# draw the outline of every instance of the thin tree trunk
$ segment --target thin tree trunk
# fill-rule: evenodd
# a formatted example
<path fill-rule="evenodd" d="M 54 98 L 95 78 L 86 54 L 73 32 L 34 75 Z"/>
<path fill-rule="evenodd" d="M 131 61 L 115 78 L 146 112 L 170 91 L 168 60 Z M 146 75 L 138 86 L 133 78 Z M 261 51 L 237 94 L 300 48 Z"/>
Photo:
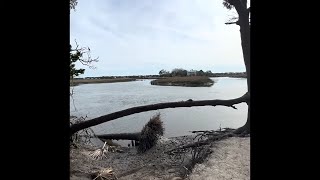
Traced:
<path fill-rule="evenodd" d="M 250 56 L 250 34 L 249 13 L 249 9 L 247 9 L 247 1 L 240 2 L 242 1 L 239 0 L 231 0 L 233 1 L 229 1 L 235 8 L 239 16 L 239 22 L 238 24 L 240 27 L 241 44 L 242 48 L 244 61 L 246 69 L 247 77 L 247 83 L 248 93 L 250 96 L 251 86 L 251 72 L 250 65 L 251 61 Z M 247 121 L 245 125 L 239 128 L 234 132 L 237 133 L 244 133 L 242 132 L 250 133 L 250 99 L 247 103 L 248 107 L 248 110 Z"/>
<path fill-rule="evenodd" d="M 249 18 L 249 14 L 247 11 L 245 14 L 244 12 L 242 16 L 239 15 L 241 40 L 242 42 L 242 47 L 244 60 L 247 74 L 247 79 L 248 91 L 250 95 L 251 85 L 251 79 L 250 60 L 251 62 L 250 53 L 250 31 Z M 250 133 L 250 99 L 247 103 L 248 107 L 247 121 L 245 125 L 235 133 L 244 133 L 242 132 Z"/>

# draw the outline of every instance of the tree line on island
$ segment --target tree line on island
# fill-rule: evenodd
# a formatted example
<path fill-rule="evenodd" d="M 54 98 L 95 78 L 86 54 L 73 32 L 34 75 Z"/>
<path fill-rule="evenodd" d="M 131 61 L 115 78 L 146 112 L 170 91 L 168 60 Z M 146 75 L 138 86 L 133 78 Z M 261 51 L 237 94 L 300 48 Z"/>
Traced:
<path fill-rule="evenodd" d="M 175 77 L 180 76 L 178 77 L 193 76 L 198 76 L 217 77 L 239 77 L 246 78 L 246 72 L 230 72 L 218 73 L 214 73 L 210 70 L 205 71 L 201 70 L 195 70 L 193 69 L 189 70 L 189 71 L 182 68 L 174 68 L 171 72 L 164 69 L 160 70 L 159 72 L 159 76 L 162 77 Z"/>
<path fill-rule="evenodd" d="M 163 69 L 159 71 L 159 76 L 162 77 L 169 77 L 182 76 L 180 77 L 189 76 L 213 76 L 213 73 L 209 70 L 204 72 L 203 70 L 198 70 L 200 71 L 194 70 L 192 69 L 188 71 L 182 68 L 174 68 L 171 72 L 164 69 Z"/>

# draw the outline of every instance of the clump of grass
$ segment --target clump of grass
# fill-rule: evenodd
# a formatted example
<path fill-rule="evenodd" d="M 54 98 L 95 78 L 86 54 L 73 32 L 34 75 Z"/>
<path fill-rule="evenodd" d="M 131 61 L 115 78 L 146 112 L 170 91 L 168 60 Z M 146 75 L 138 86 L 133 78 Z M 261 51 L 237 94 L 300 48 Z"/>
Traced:
<path fill-rule="evenodd" d="M 164 134 L 164 130 L 163 123 L 161 120 L 160 115 L 160 113 L 158 113 L 150 119 L 148 123 L 145 125 L 141 131 L 141 133 L 139 141 L 138 152 L 141 153 L 142 153 L 153 147 L 156 143 L 159 137 L 163 135 Z"/>

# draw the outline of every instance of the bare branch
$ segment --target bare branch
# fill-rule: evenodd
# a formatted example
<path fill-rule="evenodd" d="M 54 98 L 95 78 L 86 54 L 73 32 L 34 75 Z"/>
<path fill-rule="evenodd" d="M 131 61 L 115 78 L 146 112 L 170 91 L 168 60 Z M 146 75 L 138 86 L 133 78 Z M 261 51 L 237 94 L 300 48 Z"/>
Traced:
<path fill-rule="evenodd" d="M 116 119 L 133 114 L 149 111 L 161 109 L 171 108 L 182 107 L 205 106 L 218 106 L 216 105 L 226 106 L 230 107 L 236 104 L 242 103 L 244 102 L 248 103 L 250 98 L 250 97 L 249 93 L 247 93 L 241 97 L 235 99 L 225 100 L 213 100 L 191 101 L 185 101 L 175 102 L 161 103 L 149 105 L 135 107 L 116 112 L 102 116 L 86 121 L 78 123 L 78 124 L 71 125 L 70 130 L 70 135 L 80 130 L 93 126 L 110 121 Z"/>
<path fill-rule="evenodd" d="M 230 107 L 234 108 L 232 109 L 237 109 L 235 106 L 231 105 Z"/>
<path fill-rule="evenodd" d="M 78 60 L 82 65 L 87 66 L 91 69 L 94 69 L 97 68 L 90 63 L 94 62 L 98 62 L 99 57 L 98 57 L 94 59 L 91 58 L 91 51 L 89 47 L 83 47 L 79 48 L 79 46 L 75 38 L 76 49 L 75 47 L 75 49 L 71 49 L 70 51 L 75 53 L 79 53 L 81 54 L 81 58 L 78 59 Z M 82 57 L 85 53 L 87 57 L 86 58 L 82 58 Z"/>
<path fill-rule="evenodd" d="M 77 50 L 79 46 L 76 40 L 77 39 L 74 40 L 76 44 L 76 47 L 74 51 L 76 51 Z"/>
<path fill-rule="evenodd" d="M 239 25 L 239 21 L 235 21 L 237 22 L 227 22 L 224 24 L 228 25 L 231 24 L 235 24 Z"/>
<path fill-rule="evenodd" d="M 229 19 L 225 24 L 229 25 L 230 24 L 235 24 L 239 25 L 239 17 L 238 17 L 235 15 L 234 15 L 230 18 Z"/>

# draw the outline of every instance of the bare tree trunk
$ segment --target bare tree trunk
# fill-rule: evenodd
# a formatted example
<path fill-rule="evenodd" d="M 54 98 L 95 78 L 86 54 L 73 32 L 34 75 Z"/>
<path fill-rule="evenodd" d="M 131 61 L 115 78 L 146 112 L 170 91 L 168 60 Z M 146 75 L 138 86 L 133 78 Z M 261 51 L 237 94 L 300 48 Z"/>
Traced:
<path fill-rule="evenodd" d="M 244 61 L 246 69 L 247 77 L 247 82 L 248 92 L 250 96 L 251 85 L 251 81 L 250 83 L 251 78 L 250 63 L 250 30 L 249 17 L 250 9 L 247 8 L 247 1 L 240 2 L 242 1 L 240 0 L 230 0 L 229 3 L 234 6 L 239 16 L 239 19 L 237 23 L 240 27 L 241 43 L 243 54 Z M 247 121 L 245 125 L 239 128 L 234 132 L 237 133 L 244 133 L 242 132 L 250 133 L 250 99 L 247 103 L 248 107 L 248 110 Z"/>
<path fill-rule="evenodd" d="M 250 33 L 249 18 L 248 14 L 241 16 L 239 15 L 240 32 L 241 36 L 242 46 L 244 60 L 246 69 L 247 77 L 247 85 L 249 94 L 250 94 L 251 84 L 250 79 L 251 81 L 250 60 Z M 250 102 L 247 102 L 248 107 L 248 111 L 247 120 L 246 124 L 234 132 L 236 133 L 244 133 L 242 132 L 250 133 Z"/>

